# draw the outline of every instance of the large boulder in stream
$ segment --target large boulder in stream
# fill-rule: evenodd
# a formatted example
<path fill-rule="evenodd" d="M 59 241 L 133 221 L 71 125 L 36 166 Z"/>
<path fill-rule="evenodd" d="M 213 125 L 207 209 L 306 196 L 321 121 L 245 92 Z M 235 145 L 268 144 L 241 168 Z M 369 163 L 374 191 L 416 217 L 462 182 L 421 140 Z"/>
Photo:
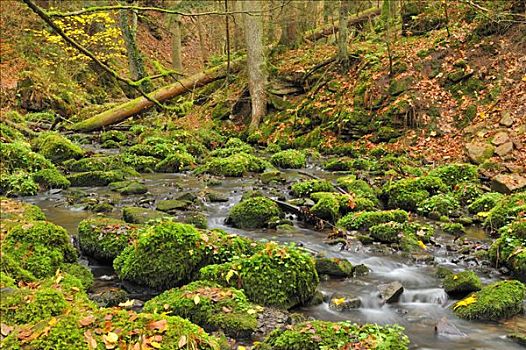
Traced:
<path fill-rule="evenodd" d="M 380 293 L 380 296 L 384 302 L 389 303 L 393 303 L 398 302 L 399 299 L 404 290 L 404 289 L 401 283 L 397 281 L 394 281 L 394 282 L 383 284 L 378 285 L 377 287 Z"/>
<path fill-rule="evenodd" d="M 341 293 L 334 293 L 331 297 L 329 301 L 329 308 L 336 311 L 340 311 L 340 312 L 358 308 L 361 306 L 361 299 L 353 295 Z"/>
<path fill-rule="evenodd" d="M 171 215 L 160 211 L 146 208 L 138 207 L 123 207 L 123 218 L 125 222 L 135 224 L 142 224 L 146 223 L 150 221 L 159 220 L 172 217 Z"/>
<path fill-rule="evenodd" d="M 238 228 L 261 228 L 267 226 L 271 219 L 281 216 L 281 210 L 277 204 L 269 198 L 258 196 L 256 197 L 248 198 L 235 205 L 230 211 L 227 222 Z"/>
<path fill-rule="evenodd" d="M 85 154 L 81 147 L 75 144 L 68 139 L 57 133 L 53 132 L 45 132 L 40 134 L 37 138 L 32 141 L 32 148 L 54 163 L 61 163 L 70 159 L 79 159 Z"/>
<path fill-rule="evenodd" d="M 472 292 L 478 291 L 482 288 L 482 284 L 479 277 L 472 271 L 464 271 L 454 274 L 450 274 L 445 277 L 443 283 L 444 290 L 450 295 L 464 296 Z"/>
<path fill-rule="evenodd" d="M 500 281 L 484 287 L 479 291 L 471 294 L 467 297 L 459 301 L 452 306 L 454 313 L 461 318 L 468 319 L 484 320 L 495 321 L 508 318 L 520 313 L 523 309 L 523 302 L 526 295 L 526 286 L 520 282 L 513 279 L 508 281 Z"/>

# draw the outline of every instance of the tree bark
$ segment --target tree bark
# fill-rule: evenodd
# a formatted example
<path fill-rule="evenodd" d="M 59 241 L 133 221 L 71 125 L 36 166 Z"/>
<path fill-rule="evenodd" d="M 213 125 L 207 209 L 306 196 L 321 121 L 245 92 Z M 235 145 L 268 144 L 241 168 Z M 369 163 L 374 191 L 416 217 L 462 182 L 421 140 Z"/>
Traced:
<path fill-rule="evenodd" d="M 204 30 L 202 23 L 202 22 L 199 16 L 197 16 L 195 20 L 196 20 L 196 24 L 198 35 L 200 50 L 201 58 L 203 66 L 205 66 L 208 56 L 207 58 L 207 53 L 205 41 Z"/>
<path fill-rule="evenodd" d="M 349 33 L 348 22 L 348 18 L 350 6 L 350 2 L 347 0 L 340 0 L 339 21 L 338 51 L 338 59 L 340 63 L 344 69 L 348 67 L 348 51 L 347 46 Z"/>
<path fill-rule="evenodd" d="M 281 10 L 280 24 L 281 28 L 281 34 L 279 44 L 288 47 L 295 47 L 298 42 L 297 14 L 296 7 L 299 4 L 292 2 L 285 4 L 286 0 L 282 0 L 284 4 Z"/>
<path fill-rule="evenodd" d="M 171 45 L 172 51 L 171 55 L 172 61 L 172 68 L 179 72 L 183 72 L 182 57 L 181 55 L 182 51 L 182 46 L 181 42 L 182 38 L 181 29 L 181 22 L 180 15 L 170 15 L 170 24 L 172 35 Z"/>
<path fill-rule="evenodd" d="M 267 78 L 267 74 L 265 64 L 264 48 L 263 41 L 263 28 L 262 17 L 257 15 L 255 16 L 244 13 L 244 22 L 245 42 L 247 47 L 248 77 L 248 82 L 252 108 L 251 115 L 251 121 L 249 127 L 249 134 L 257 130 L 261 120 L 267 111 L 267 96 L 266 92 Z M 260 11 L 262 7 L 262 1 L 247 1 L 243 3 L 243 11 L 250 12 Z"/>
<path fill-rule="evenodd" d="M 123 36 L 127 52 L 130 75 L 133 80 L 138 80 L 143 78 L 146 76 L 142 57 L 137 46 L 136 40 L 137 18 L 137 14 L 132 10 L 121 10 L 119 14 L 119 23 Z"/>
<path fill-rule="evenodd" d="M 126 102 L 100 114 L 94 116 L 84 121 L 74 124 L 70 129 L 78 131 L 90 131 L 94 130 L 123 121 L 127 118 L 155 105 L 155 103 L 142 96 L 133 100 Z M 209 83 L 225 77 L 227 63 L 211 68 L 177 82 L 153 91 L 149 96 L 157 101 L 161 102 L 182 94 L 196 87 L 204 86 Z M 239 58 L 238 60 L 231 62 L 230 71 L 235 72 L 239 71 L 245 61 L 245 58 Z"/>

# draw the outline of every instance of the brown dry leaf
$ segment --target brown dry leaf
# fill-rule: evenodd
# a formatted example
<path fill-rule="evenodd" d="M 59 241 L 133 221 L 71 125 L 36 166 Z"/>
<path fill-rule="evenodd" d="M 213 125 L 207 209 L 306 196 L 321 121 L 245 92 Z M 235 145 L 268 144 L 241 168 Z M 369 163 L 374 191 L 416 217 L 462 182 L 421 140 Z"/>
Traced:
<path fill-rule="evenodd" d="M 30 337 L 33 333 L 32 329 L 30 328 L 23 328 L 18 334 L 18 339 L 22 341 Z"/>
<path fill-rule="evenodd" d="M 233 311 L 229 308 L 225 306 L 224 307 L 223 305 L 222 310 L 224 313 L 229 313 Z"/>
<path fill-rule="evenodd" d="M 187 337 L 184 335 L 182 335 L 179 340 L 178 342 L 178 346 L 179 348 L 183 348 L 187 343 Z"/>
<path fill-rule="evenodd" d="M 162 333 L 163 332 L 167 329 L 168 324 L 166 319 L 160 319 L 162 320 L 154 321 L 150 322 L 148 325 L 148 329 L 153 330 L 157 330 Z"/>
<path fill-rule="evenodd" d="M 90 330 L 86 330 L 84 333 L 84 337 L 88 345 L 88 349 L 91 350 L 95 350 L 97 347 L 97 342 L 95 338 L 93 336 Z"/>
<path fill-rule="evenodd" d="M 12 331 L 13 329 L 14 328 L 3 323 L 1 323 L 0 328 L 0 332 L 2 336 L 8 336 Z"/>
<path fill-rule="evenodd" d="M 107 350 L 108 348 L 109 350 L 113 349 L 117 346 L 118 338 L 119 338 L 117 334 L 113 332 L 108 332 L 108 334 L 104 335 L 103 336 L 103 341 Z"/>
<path fill-rule="evenodd" d="M 85 327 L 90 325 L 94 323 L 96 319 L 93 315 L 89 315 L 80 320 L 79 323 L 82 326 L 80 327 Z"/>

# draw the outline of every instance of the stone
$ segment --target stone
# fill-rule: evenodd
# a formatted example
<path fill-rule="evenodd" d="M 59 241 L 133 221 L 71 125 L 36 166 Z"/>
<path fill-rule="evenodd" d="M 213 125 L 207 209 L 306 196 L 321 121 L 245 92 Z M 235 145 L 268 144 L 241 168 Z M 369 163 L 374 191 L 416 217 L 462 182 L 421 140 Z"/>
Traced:
<path fill-rule="evenodd" d="M 491 184 L 491 190 L 502 193 L 509 194 L 513 192 L 518 191 L 526 187 L 526 177 L 515 173 L 511 174 L 501 174 L 497 175 L 492 179 Z"/>
<path fill-rule="evenodd" d="M 449 321 L 447 317 L 443 317 L 436 323 L 435 328 L 435 333 L 440 336 L 466 337 L 467 335 L 458 329 L 454 324 Z"/>
<path fill-rule="evenodd" d="M 360 265 L 355 265 L 353 268 L 353 275 L 354 277 L 365 276 L 369 274 L 370 270 L 367 266 L 363 264 L 358 264 Z"/>
<path fill-rule="evenodd" d="M 265 184 L 274 183 L 282 183 L 286 181 L 286 180 L 283 176 L 282 172 L 281 172 L 277 170 L 269 170 L 271 171 L 266 171 L 260 175 L 261 182 Z"/>
<path fill-rule="evenodd" d="M 156 209 L 160 211 L 167 212 L 172 212 L 178 210 L 187 210 L 192 204 L 192 202 L 186 200 L 182 200 L 177 199 L 173 200 L 161 200 L 157 202 L 157 204 Z"/>
<path fill-rule="evenodd" d="M 511 116 L 509 112 L 506 112 L 502 118 L 500 119 L 499 123 L 503 126 L 507 127 L 511 127 L 513 125 L 514 121 L 513 117 Z"/>
<path fill-rule="evenodd" d="M 494 152 L 494 148 L 492 145 L 481 143 L 467 143 L 465 146 L 465 151 L 467 156 L 469 157 L 470 161 L 476 164 L 481 164 L 486 160 L 492 157 Z"/>
<path fill-rule="evenodd" d="M 147 193 L 148 189 L 145 185 L 137 181 L 133 180 L 127 181 L 122 181 L 110 183 L 109 186 L 110 189 L 124 195 L 143 194 Z"/>
<path fill-rule="evenodd" d="M 215 202 L 228 202 L 229 198 L 230 197 L 226 194 L 218 191 L 214 191 L 210 190 L 206 193 L 206 199 L 210 202 L 214 203 Z"/>
<path fill-rule="evenodd" d="M 128 223 L 143 224 L 151 220 L 157 220 L 162 219 L 167 217 L 171 217 L 171 216 L 163 212 L 146 208 L 138 207 L 123 207 L 123 220 Z"/>
<path fill-rule="evenodd" d="M 347 259 L 331 258 L 321 257 L 316 259 L 316 269 L 319 275 L 327 275 L 333 277 L 351 277 L 353 269 L 352 265 Z"/>
<path fill-rule="evenodd" d="M 380 293 L 380 295 L 384 302 L 389 303 L 394 303 L 398 301 L 401 294 L 403 293 L 404 289 L 401 283 L 397 281 L 394 281 L 394 282 L 383 284 L 378 285 L 377 287 Z"/>
<path fill-rule="evenodd" d="M 333 310 L 340 311 L 346 311 L 352 309 L 358 308 L 361 306 L 361 302 L 360 298 L 354 296 L 349 294 L 338 293 L 334 293 L 331 297 L 329 303 L 329 308 Z"/>
<path fill-rule="evenodd" d="M 493 145 L 497 146 L 501 145 L 510 141 L 510 138 L 507 132 L 501 131 L 496 133 L 491 142 Z"/>
<path fill-rule="evenodd" d="M 512 152 L 513 150 L 513 142 L 509 141 L 500 145 L 495 149 L 495 153 L 501 157 L 502 157 Z"/>

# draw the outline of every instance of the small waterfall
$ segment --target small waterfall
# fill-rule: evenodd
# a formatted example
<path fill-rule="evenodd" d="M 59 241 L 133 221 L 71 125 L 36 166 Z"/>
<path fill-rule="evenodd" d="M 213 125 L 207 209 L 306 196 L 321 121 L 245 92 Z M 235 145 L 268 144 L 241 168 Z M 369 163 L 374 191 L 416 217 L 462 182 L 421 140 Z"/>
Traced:
<path fill-rule="evenodd" d="M 418 303 L 433 304 L 444 305 L 447 303 L 448 299 L 447 293 L 441 288 L 430 288 L 426 289 L 405 289 L 400 298 L 400 303 Z"/>

